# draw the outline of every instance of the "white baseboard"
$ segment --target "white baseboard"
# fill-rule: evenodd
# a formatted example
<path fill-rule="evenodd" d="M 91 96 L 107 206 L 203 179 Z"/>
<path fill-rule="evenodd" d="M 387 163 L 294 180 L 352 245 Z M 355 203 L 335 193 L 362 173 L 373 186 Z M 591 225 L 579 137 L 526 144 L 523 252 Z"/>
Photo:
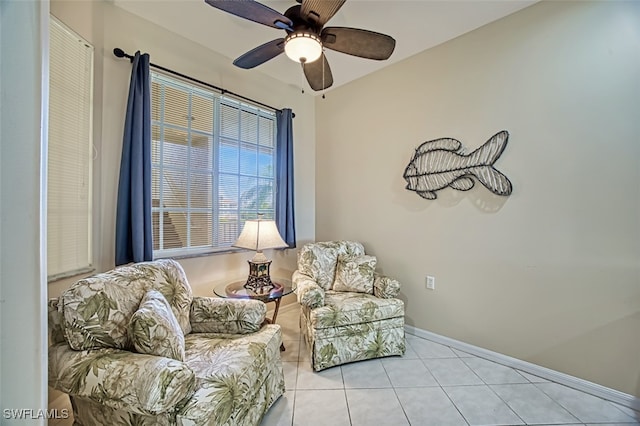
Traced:
<path fill-rule="evenodd" d="M 635 410 L 640 411 L 640 400 L 634 396 L 582 379 L 563 373 L 492 351 L 463 342 L 409 325 L 405 325 L 405 331 L 410 334 L 420 337 L 490 360 L 531 374 L 590 394 Z"/>

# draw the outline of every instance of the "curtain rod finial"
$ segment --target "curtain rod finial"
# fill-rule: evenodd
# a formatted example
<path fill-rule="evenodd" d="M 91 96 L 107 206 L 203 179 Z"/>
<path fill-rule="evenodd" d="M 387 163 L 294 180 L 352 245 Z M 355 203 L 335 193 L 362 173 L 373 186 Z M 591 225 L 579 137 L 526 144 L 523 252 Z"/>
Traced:
<path fill-rule="evenodd" d="M 130 61 L 131 62 L 133 62 L 134 58 L 134 57 L 125 53 L 122 49 L 118 48 L 114 48 L 113 51 L 114 55 L 119 58 L 127 57 Z"/>

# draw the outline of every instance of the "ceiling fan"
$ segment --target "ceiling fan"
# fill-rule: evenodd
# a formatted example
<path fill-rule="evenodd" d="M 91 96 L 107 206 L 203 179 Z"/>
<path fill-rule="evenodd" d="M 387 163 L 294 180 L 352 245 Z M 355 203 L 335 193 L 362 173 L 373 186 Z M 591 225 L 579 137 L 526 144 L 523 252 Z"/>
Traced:
<path fill-rule="evenodd" d="M 327 60 L 323 52 L 324 48 L 368 59 L 385 60 L 390 57 L 395 47 L 395 40 L 387 35 L 362 29 L 343 27 L 323 27 L 343 5 L 346 0 L 297 0 L 300 4 L 292 6 L 282 14 L 271 8 L 253 0 L 204 0 L 209 5 L 242 18 L 268 26 L 286 31 L 287 35 L 260 45 L 234 60 L 233 64 L 244 69 L 250 69 L 262 64 L 284 52 L 293 60 L 302 64 L 303 71 L 310 86 L 315 91 L 323 90 L 333 85 L 333 77 Z"/>

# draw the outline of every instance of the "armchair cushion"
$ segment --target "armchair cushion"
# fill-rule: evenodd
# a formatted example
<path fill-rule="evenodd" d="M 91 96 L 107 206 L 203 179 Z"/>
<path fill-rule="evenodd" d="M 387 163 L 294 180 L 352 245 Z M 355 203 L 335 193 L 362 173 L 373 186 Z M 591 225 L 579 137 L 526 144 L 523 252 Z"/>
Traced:
<path fill-rule="evenodd" d="M 374 256 L 363 255 L 359 256 L 346 256 L 340 255 L 337 262 L 335 282 L 332 289 L 336 291 L 365 293 L 372 294 L 374 283 L 374 273 L 377 260 Z"/>
<path fill-rule="evenodd" d="M 372 295 L 361 293 L 327 291 L 325 295 L 325 306 L 311 310 L 309 314 L 309 321 L 311 326 L 315 329 L 322 329 L 371 322 L 404 316 L 404 303 L 399 299 L 383 299 Z"/>
<path fill-rule="evenodd" d="M 185 342 L 180 326 L 164 296 L 156 290 L 149 290 L 144 297 L 138 309 L 133 315 L 129 324 L 129 331 L 130 337 L 137 352 L 171 358 L 181 361 L 184 361 Z"/>
<path fill-rule="evenodd" d="M 259 333 L 245 334 L 193 333 L 185 337 L 186 347 L 186 362 L 195 372 L 198 385 L 195 394 L 178 413 L 181 425 L 242 425 L 259 424 L 260 418 L 252 418 L 257 412 L 263 412 L 281 394 L 284 387 L 281 363 L 272 361 L 280 358 L 281 331 L 278 325 L 265 325 Z M 262 401 L 266 402 L 266 407 L 262 410 L 256 410 Z M 272 381 L 268 376 L 279 379 Z"/>
<path fill-rule="evenodd" d="M 253 333 L 259 330 L 265 321 L 266 311 L 266 305 L 262 302 L 257 300 L 235 299 L 226 299 L 210 297 L 199 297 L 195 296 L 192 301 L 190 318 L 192 331 L 198 333 L 213 333 L 242 334 Z"/>
<path fill-rule="evenodd" d="M 363 245 L 358 242 L 346 241 L 332 241 L 330 242 L 321 242 L 310 244 L 306 244 L 299 253 L 298 258 L 298 270 L 303 274 L 315 280 L 322 289 L 326 290 L 331 289 L 335 280 L 335 274 L 338 255 L 345 255 L 356 256 L 365 254 Z"/>

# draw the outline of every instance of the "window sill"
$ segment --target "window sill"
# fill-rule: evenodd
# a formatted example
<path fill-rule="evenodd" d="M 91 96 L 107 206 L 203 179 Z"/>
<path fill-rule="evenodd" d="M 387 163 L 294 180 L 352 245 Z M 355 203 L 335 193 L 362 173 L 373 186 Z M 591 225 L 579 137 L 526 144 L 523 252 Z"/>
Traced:
<path fill-rule="evenodd" d="M 47 279 L 48 284 L 50 284 L 60 280 L 82 275 L 88 275 L 95 272 L 97 270 L 91 265 L 80 269 L 48 276 Z"/>
<path fill-rule="evenodd" d="M 209 256 L 221 255 L 238 253 L 250 251 L 246 249 L 232 248 L 217 250 L 199 251 L 195 251 L 191 253 L 186 253 L 183 251 L 177 252 L 166 251 L 159 253 L 154 253 L 154 260 L 161 259 L 172 259 L 176 260 L 194 258 Z"/>

